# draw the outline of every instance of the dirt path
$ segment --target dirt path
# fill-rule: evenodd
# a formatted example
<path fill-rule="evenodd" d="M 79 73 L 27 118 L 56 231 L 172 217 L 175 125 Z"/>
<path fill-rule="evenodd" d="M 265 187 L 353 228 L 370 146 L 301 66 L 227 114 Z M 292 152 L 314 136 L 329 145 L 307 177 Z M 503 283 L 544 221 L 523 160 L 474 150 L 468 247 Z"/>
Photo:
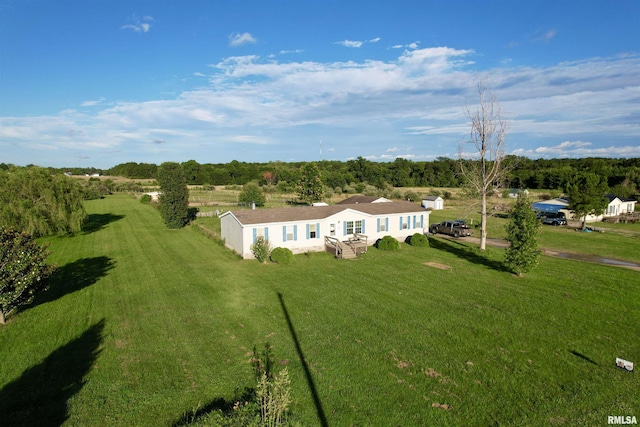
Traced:
<path fill-rule="evenodd" d="M 548 249 L 541 248 L 542 253 L 549 256 L 580 261 L 625 268 L 637 271 L 640 271 L 640 264 L 633 262 L 608 258 L 596 255 L 560 252 Z M 487 239 L 487 245 L 504 248 L 509 247 L 509 243 L 501 239 Z M 463 241 L 479 245 L 480 243 L 480 238 L 476 237 L 463 237 L 456 239 Z M 439 235 L 437 236 L 445 238 L 453 241 L 455 238 L 447 236 Z"/>

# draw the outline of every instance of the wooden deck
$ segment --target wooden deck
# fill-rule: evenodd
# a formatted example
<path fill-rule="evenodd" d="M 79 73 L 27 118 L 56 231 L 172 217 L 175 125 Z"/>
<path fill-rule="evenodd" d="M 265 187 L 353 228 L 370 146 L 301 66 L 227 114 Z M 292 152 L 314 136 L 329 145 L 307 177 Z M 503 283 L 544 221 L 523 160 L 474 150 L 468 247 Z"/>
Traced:
<path fill-rule="evenodd" d="M 367 236 L 362 234 L 355 234 L 347 240 L 341 241 L 335 237 L 325 236 L 325 250 L 339 259 L 353 259 L 363 253 L 366 253 L 368 247 L 367 240 Z"/>

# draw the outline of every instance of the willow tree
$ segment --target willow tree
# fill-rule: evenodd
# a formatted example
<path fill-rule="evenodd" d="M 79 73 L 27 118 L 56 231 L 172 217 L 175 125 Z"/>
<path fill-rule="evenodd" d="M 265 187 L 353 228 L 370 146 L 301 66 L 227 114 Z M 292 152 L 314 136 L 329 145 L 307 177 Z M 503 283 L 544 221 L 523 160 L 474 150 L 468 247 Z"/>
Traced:
<path fill-rule="evenodd" d="M 61 235 L 74 233 L 80 231 L 87 217 L 83 204 L 84 191 L 79 183 L 73 179 L 62 175 L 51 175 L 46 169 L 35 167 L 9 169 L 5 172 L 0 172 L 0 226 L 24 232 L 36 237 L 57 234 Z"/>
<path fill-rule="evenodd" d="M 477 87 L 479 98 L 479 103 L 473 106 L 466 104 L 465 113 L 470 122 L 470 138 L 459 146 L 458 154 L 460 171 L 465 183 L 472 194 L 480 199 L 480 212 L 481 216 L 480 231 L 480 250 L 486 250 L 487 228 L 487 199 L 492 193 L 500 188 L 508 172 L 508 168 L 503 161 L 506 155 L 505 148 L 505 139 L 507 128 L 507 123 L 502 114 L 501 107 L 494 94 L 489 91 L 481 82 Z M 470 145 L 471 151 L 465 150 Z"/>

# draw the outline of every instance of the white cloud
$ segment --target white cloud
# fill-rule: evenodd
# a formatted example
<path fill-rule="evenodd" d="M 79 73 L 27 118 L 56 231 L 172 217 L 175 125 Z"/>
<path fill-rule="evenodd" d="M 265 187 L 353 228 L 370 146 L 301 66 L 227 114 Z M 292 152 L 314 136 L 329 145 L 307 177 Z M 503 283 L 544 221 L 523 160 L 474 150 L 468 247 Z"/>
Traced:
<path fill-rule="evenodd" d="M 352 48 L 359 48 L 365 43 L 362 41 L 356 41 L 348 40 L 345 40 L 334 43 L 336 44 L 343 45 L 341 46 Z"/>
<path fill-rule="evenodd" d="M 304 49 L 297 49 L 293 50 L 282 50 L 278 53 L 283 54 L 291 54 L 300 53 L 304 52 Z"/>
<path fill-rule="evenodd" d="M 151 25 L 148 23 L 154 21 L 154 18 L 150 16 L 145 16 L 142 20 L 147 22 L 142 22 L 134 15 L 132 19 L 135 23 L 129 24 L 124 25 L 120 28 L 125 29 L 130 29 L 136 32 L 141 33 L 146 33 L 150 31 Z"/>
<path fill-rule="evenodd" d="M 640 157 L 640 146 L 636 145 L 616 146 L 609 146 L 593 147 L 592 142 L 572 141 L 566 141 L 554 146 L 540 146 L 530 149 L 519 149 L 513 150 L 513 155 L 525 156 L 533 158 L 573 158 L 596 157 Z"/>
<path fill-rule="evenodd" d="M 252 44 L 257 42 L 257 39 L 253 37 L 250 33 L 246 32 L 241 34 L 237 33 L 231 34 L 229 37 L 229 45 L 233 47 L 240 46 L 246 44 Z"/>
<path fill-rule="evenodd" d="M 381 39 L 380 37 L 376 37 L 374 38 L 369 40 L 363 41 L 345 40 L 333 43 L 337 44 L 350 48 L 358 48 L 362 47 L 365 43 L 376 43 L 380 41 Z"/>
<path fill-rule="evenodd" d="M 34 156 L 30 162 L 50 164 L 51 151 L 63 153 L 69 150 L 107 163 L 106 167 L 132 159 L 132 155 L 148 155 L 143 161 L 156 162 L 172 159 L 202 158 L 202 153 L 215 152 L 223 162 L 241 156 L 248 161 L 270 160 L 268 150 L 281 149 L 295 159 L 308 159 L 310 134 L 321 134 L 340 148 L 339 152 L 345 158 L 363 155 L 364 146 L 368 153 L 383 153 L 372 158 L 380 160 L 393 158 L 410 146 L 412 159 L 430 159 L 440 156 L 455 156 L 455 146 L 467 136 L 469 129 L 463 106 L 476 98 L 476 81 L 488 75 L 487 85 L 494 89 L 509 122 L 508 144 L 515 143 L 514 154 L 536 157 L 552 157 L 590 155 L 640 157 L 640 114 L 638 110 L 640 71 L 640 55 L 626 55 L 609 58 L 595 58 L 543 67 L 523 67 L 497 68 L 481 73 L 470 65 L 475 54 L 474 50 L 435 47 L 400 51 L 395 59 L 333 62 L 285 61 L 255 55 L 228 57 L 210 66 L 209 86 L 183 92 L 172 99 L 102 104 L 98 101 L 85 101 L 84 105 L 99 108 L 71 110 L 48 116 L 32 117 L 0 117 L 0 150 L 5 154 L 20 149 Z M 104 156 L 121 150 L 117 162 Z"/>
<path fill-rule="evenodd" d="M 542 42 L 547 43 L 557 35 L 556 30 L 552 29 L 551 29 L 538 36 L 533 39 L 533 42 Z"/>
<path fill-rule="evenodd" d="M 97 100 L 93 100 L 87 101 L 82 102 L 81 105 L 83 107 L 87 107 L 96 106 L 102 103 L 105 99 L 106 98 L 102 97 Z"/>

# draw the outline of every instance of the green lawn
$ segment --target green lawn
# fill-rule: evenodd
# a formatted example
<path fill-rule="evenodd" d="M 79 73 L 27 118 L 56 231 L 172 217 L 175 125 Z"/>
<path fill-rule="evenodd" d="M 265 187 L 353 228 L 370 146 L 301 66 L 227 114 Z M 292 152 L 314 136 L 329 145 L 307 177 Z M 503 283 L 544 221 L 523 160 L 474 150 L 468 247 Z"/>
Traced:
<path fill-rule="evenodd" d="M 302 425 L 319 425 L 322 416 L 330 426 L 367 425 L 605 425 L 608 415 L 640 415 L 639 376 L 614 368 L 615 357 L 640 361 L 640 272 L 542 256 L 539 268 L 521 279 L 502 270 L 501 249 L 489 248 L 485 254 L 458 242 L 432 238 L 430 248 L 414 248 L 403 244 L 400 252 L 385 253 L 372 248 L 360 260 L 339 261 L 324 253 L 297 256 L 294 264 L 282 266 L 244 261 L 192 228 L 166 230 L 154 208 L 119 194 L 86 203 L 91 222 L 86 232 L 76 237 L 51 239 L 52 259 L 60 268 L 49 291 L 31 306 L 10 317 L 8 324 L 0 329 L 0 412 L 3 425 L 149 426 L 172 425 L 197 408 L 226 406 L 246 387 L 255 386 L 250 360 L 253 347 L 271 343 L 276 364 L 289 367 L 294 417 Z M 565 233 L 554 237 L 611 239 L 612 233 L 587 235 Z M 625 242 L 637 255 L 640 245 L 637 238 Z M 444 271 L 423 263 L 432 261 L 452 268 Z M 216 219 L 203 218 L 200 223 L 215 227 Z"/>

